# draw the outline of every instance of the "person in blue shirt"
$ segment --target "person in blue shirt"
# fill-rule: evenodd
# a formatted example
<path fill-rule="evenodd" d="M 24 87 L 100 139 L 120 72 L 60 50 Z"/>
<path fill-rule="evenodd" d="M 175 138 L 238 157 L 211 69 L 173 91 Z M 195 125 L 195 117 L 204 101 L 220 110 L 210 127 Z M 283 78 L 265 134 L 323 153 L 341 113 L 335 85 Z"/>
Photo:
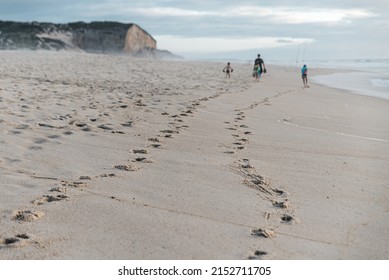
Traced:
<path fill-rule="evenodd" d="M 308 84 L 308 79 L 307 77 L 308 73 L 308 69 L 306 65 L 304 65 L 301 70 L 302 76 L 304 87 L 305 88 L 309 87 Z"/>

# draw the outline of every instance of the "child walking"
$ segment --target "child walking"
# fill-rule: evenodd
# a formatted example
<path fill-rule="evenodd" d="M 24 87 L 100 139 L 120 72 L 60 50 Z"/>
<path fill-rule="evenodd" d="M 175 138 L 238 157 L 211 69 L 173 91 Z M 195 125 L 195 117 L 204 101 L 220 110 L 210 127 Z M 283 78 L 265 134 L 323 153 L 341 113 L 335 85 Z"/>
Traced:
<path fill-rule="evenodd" d="M 227 64 L 228 65 L 224 67 L 223 72 L 227 73 L 226 74 L 226 77 L 230 78 L 230 73 L 234 72 L 233 71 L 233 68 L 231 66 L 229 61 Z"/>

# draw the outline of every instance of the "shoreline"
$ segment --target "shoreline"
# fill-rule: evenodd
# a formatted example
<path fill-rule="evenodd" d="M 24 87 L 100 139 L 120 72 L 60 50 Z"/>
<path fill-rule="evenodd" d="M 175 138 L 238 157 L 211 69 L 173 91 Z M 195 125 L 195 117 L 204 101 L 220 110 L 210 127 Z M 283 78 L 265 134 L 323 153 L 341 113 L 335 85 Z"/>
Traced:
<path fill-rule="evenodd" d="M 346 90 L 353 94 L 357 94 L 362 95 L 369 96 L 381 99 L 389 100 L 389 77 L 381 73 L 371 72 L 365 72 L 355 71 L 349 70 L 352 72 L 342 73 L 334 73 L 327 75 L 319 75 L 313 76 L 311 80 L 316 83 L 319 84 L 337 89 Z"/>
<path fill-rule="evenodd" d="M 232 65 L 234 71 L 229 81 L 222 72 L 225 63 L 208 63 L 159 61 L 156 72 L 155 62 L 124 57 L 63 53 L 0 53 L 0 61 L 7 63 L 0 69 L 1 143 L 0 170 L 2 179 L 0 203 L 1 207 L 0 259 L 311 259 L 388 259 L 389 249 L 385 237 L 389 231 L 389 224 L 381 223 L 389 218 L 386 168 L 389 158 L 387 119 L 389 101 L 357 95 L 315 84 L 303 90 L 300 73 L 286 67 L 272 66 L 260 82 L 252 82 L 250 65 Z M 333 70 L 314 70 L 318 73 L 328 73 Z"/>

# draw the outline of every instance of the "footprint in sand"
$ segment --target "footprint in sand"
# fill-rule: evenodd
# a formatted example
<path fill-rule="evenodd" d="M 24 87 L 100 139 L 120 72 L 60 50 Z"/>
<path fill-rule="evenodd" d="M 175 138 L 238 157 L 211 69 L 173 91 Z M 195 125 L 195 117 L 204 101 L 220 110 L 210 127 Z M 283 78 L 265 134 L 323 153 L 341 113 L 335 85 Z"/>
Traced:
<path fill-rule="evenodd" d="M 58 127 L 44 123 L 39 123 L 37 124 L 39 127 L 48 128 L 60 128 L 62 127 Z"/>
<path fill-rule="evenodd" d="M 117 131 L 113 131 L 110 133 L 117 134 L 125 134 L 125 132 L 121 131 L 119 131 L 115 130 Z"/>
<path fill-rule="evenodd" d="M 151 147 L 156 148 L 160 148 L 163 146 L 160 144 L 152 144 L 148 146 Z"/>
<path fill-rule="evenodd" d="M 166 134 L 177 134 L 180 132 L 176 130 L 166 129 L 167 130 L 162 130 L 159 132 Z"/>
<path fill-rule="evenodd" d="M 185 111 L 179 114 L 179 116 L 185 116 L 183 117 L 192 116 L 194 114 L 192 110 L 188 110 L 186 111 Z"/>
<path fill-rule="evenodd" d="M 133 122 L 131 121 L 129 121 L 125 123 L 121 123 L 121 126 L 126 127 L 132 127 L 133 126 Z"/>
<path fill-rule="evenodd" d="M 189 128 L 189 126 L 187 125 L 183 125 L 181 126 L 174 127 L 178 130 L 181 129 Z"/>
<path fill-rule="evenodd" d="M 234 139 L 235 138 L 234 140 L 238 142 L 233 142 L 232 144 L 233 149 L 239 149 L 237 150 L 245 149 L 244 144 L 244 143 L 239 142 L 236 140 L 240 140 L 238 135 L 236 136 L 233 135 Z"/>
<path fill-rule="evenodd" d="M 245 117 L 245 116 L 240 116 L 242 117 L 238 117 L 234 119 L 236 121 L 234 122 L 243 121 Z"/>
<path fill-rule="evenodd" d="M 256 236 L 267 238 L 269 238 L 270 239 L 275 237 L 275 231 L 272 229 L 264 229 L 258 228 L 260 229 L 254 229 L 251 231 L 251 235 Z"/>
<path fill-rule="evenodd" d="M 138 171 L 139 169 L 139 167 L 138 167 L 133 164 L 123 164 L 119 165 L 115 165 L 114 168 L 117 169 L 125 171 Z"/>
<path fill-rule="evenodd" d="M 93 130 L 88 126 L 84 127 L 80 130 L 82 131 L 87 132 L 89 132 Z"/>
<path fill-rule="evenodd" d="M 294 218 L 290 215 L 286 214 L 284 214 L 281 218 L 282 222 L 286 223 L 290 223 Z"/>
<path fill-rule="evenodd" d="M 148 163 L 152 163 L 155 162 L 151 159 L 145 158 L 147 157 L 138 157 L 133 160 L 131 161 L 134 162 Z"/>
<path fill-rule="evenodd" d="M 161 139 L 157 138 L 148 138 L 148 141 L 153 142 L 160 143 L 163 141 Z"/>
<path fill-rule="evenodd" d="M 163 141 L 161 139 L 157 138 L 151 138 L 147 139 L 149 141 L 154 143 L 148 146 L 150 147 L 157 148 L 161 148 L 162 146 L 162 144 L 159 144 Z"/>
<path fill-rule="evenodd" d="M 99 176 L 103 178 L 112 177 L 116 177 L 117 175 L 113 173 L 108 173 L 110 174 L 105 173 L 103 174 L 102 174 Z"/>
<path fill-rule="evenodd" d="M 277 195 L 281 197 L 287 197 L 288 193 L 282 190 L 276 189 L 272 189 L 273 192 Z"/>
<path fill-rule="evenodd" d="M 32 210 L 14 210 L 12 214 L 12 219 L 16 221 L 25 222 L 31 222 L 36 221 L 40 219 L 44 216 L 44 213 L 42 211 Z"/>
<path fill-rule="evenodd" d="M 85 123 L 76 123 L 75 125 L 80 128 L 85 127 L 88 125 Z"/>
<path fill-rule="evenodd" d="M 148 106 L 141 101 L 143 100 L 138 100 L 133 104 L 136 106 L 142 107 L 146 106 Z"/>
<path fill-rule="evenodd" d="M 133 153 L 136 154 L 148 154 L 148 150 L 144 149 L 133 149 Z"/>
<path fill-rule="evenodd" d="M 21 124 L 14 127 L 17 129 L 19 129 L 23 130 L 29 128 L 29 125 L 25 124 Z"/>
<path fill-rule="evenodd" d="M 257 250 L 252 254 L 254 255 L 249 256 L 248 259 L 253 260 L 259 260 L 263 258 L 265 256 L 269 254 L 265 251 L 261 250 Z"/>
<path fill-rule="evenodd" d="M 287 224 L 292 224 L 299 223 L 299 219 L 297 219 L 297 218 L 293 216 L 288 214 L 285 214 L 281 216 L 281 222 Z"/>
<path fill-rule="evenodd" d="M 42 205 L 49 202 L 60 201 L 70 198 L 66 195 L 64 194 L 60 194 L 58 195 L 45 195 L 41 198 L 37 199 L 33 201 L 33 204 L 38 205 Z"/>
<path fill-rule="evenodd" d="M 65 193 L 67 192 L 67 188 L 65 187 L 54 187 L 52 188 L 48 191 L 53 192 Z"/>
<path fill-rule="evenodd" d="M 42 144 L 48 142 L 48 140 L 44 138 L 37 138 L 33 140 L 34 142 L 34 143 L 38 144 Z"/>
<path fill-rule="evenodd" d="M 24 246 L 27 245 L 27 244 L 30 239 L 30 237 L 26 234 L 19 234 L 14 237 L 12 237 L 1 239 L 0 237 L 0 248 L 19 248 Z"/>
<path fill-rule="evenodd" d="M 173 134 L 179 134 L 179 131 L 177 130 L 165 129 L 167 130 L 160 130 L 162 131 L 159 131 L 165 135 L 160 136 L 162 135 L 159 136 L 167 138 L 172 138 L 174 137 Z"/>
<path fill-rule="evenodd" d="M 185 111 L 186 114 L 194 114 L 194 113 L 191 109 L 187 109 L 189 110 Z"/>
<path fill-rule="evenodd" d="M 62 186 L 77 188 L 83 188 L 88 187 L 87 183 L 78 181 L 68 182 L 70 181 L 63 181 L 61 182 Z"/>
<path fill-rule="evenodd" d="M 103 124 L 98 126 L 97 127 L 104 130 L 114 130 L 112 128 L 107 125 Z"/>
<path fill-rule="evenodd" d="M 57 139 L 61 138 L 61 136 L 57 134 L 55 134 L 53 135 L 46 136 L 50 139 Z"/>
<path fill-rule="evenodd" d="M 173 135 L 171 134 L 165 134 L 164 137 L 167 138 L 173 138 Z"/>
<path fill-rule="evenodd" d="M 286 201 L 273 201 L 272 203 L 274 207 L 279 208 L 289 208 L 289 203 Z"/>

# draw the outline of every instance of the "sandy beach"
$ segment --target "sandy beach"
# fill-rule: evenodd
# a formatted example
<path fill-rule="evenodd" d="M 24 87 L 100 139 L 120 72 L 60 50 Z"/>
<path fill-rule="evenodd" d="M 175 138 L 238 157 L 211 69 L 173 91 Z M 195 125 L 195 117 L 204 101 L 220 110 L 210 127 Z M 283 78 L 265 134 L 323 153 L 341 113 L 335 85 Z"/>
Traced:
<path fill-rule="evenodd" d="M 1 51 L 0 56 L 0 259 L 196 259 L 389 259 L 389 100 L 359 95 L 311 83 L 309 88 L 303 89 L 299 69 L 267 65 L 268 72 L 260 82 L 254 82 L 251 76 L 252 64 L 231 64 L 234 70 L 229 80 L 222 71 L 226 64 L 217 62 L 159 61 L 119 56 L 64 52 L 45 52 Z M 332 70 L 310 69 L 310 76 L 336 72 Z"/>

